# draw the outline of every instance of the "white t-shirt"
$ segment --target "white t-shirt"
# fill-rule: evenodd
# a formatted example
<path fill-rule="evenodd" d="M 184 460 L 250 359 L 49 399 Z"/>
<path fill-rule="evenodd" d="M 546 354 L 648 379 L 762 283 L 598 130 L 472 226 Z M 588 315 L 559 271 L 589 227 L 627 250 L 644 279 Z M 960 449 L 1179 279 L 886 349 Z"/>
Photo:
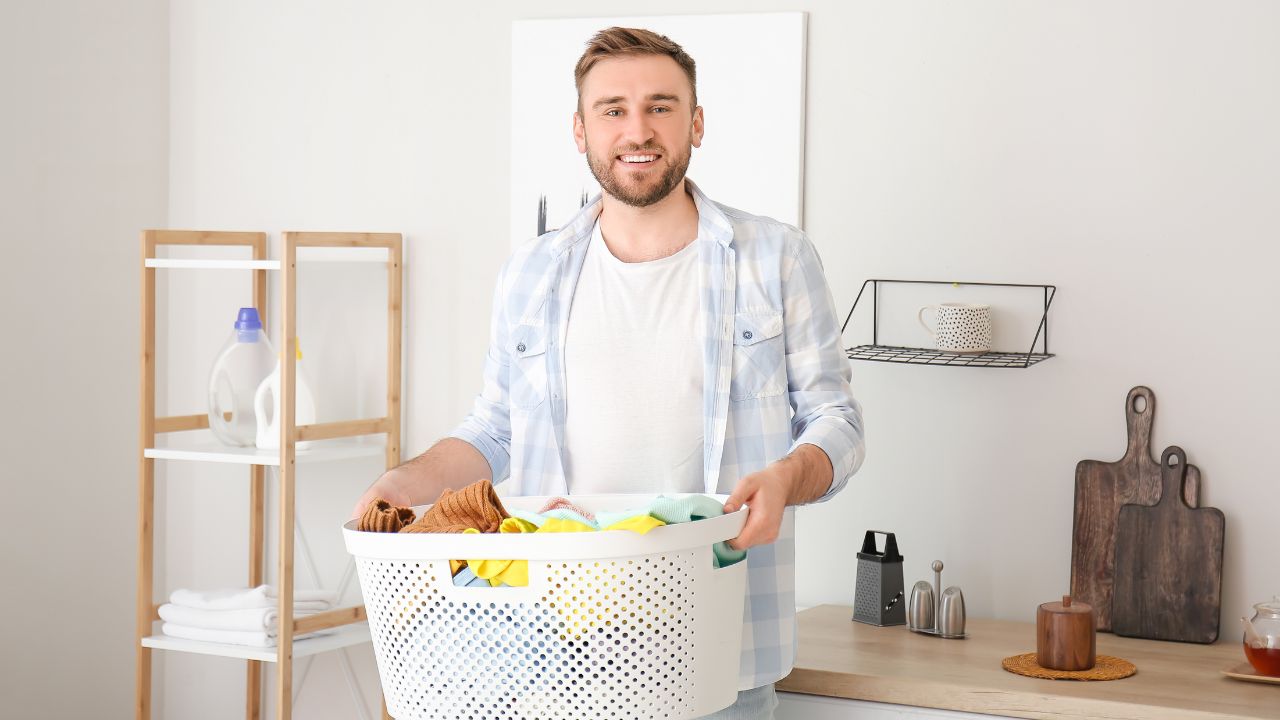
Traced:
<path fill-rule="evenodd" d="M 573 494 L 702 492 L 704 484 L 703 391 L 703 360 L 699 329 L 700 305 L 696 241 L 669 257 L 638 263 L 623 263 L 608 250 L 597 221 L 574 294 L 568 320 L 565 347 L 566 402 L 565 451 L 568 488 Z"/>

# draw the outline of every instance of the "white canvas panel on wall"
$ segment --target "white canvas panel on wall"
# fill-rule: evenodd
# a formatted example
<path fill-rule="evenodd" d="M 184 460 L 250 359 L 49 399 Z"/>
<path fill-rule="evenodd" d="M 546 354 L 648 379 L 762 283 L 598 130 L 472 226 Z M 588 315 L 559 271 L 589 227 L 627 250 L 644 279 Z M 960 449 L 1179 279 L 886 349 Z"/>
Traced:
<path fill-rule="evenodd" d="M 682 46 L 696 62 L 698 103 L 705 109 L 705 134 L 701 148 L 694 148 L 688 174 L 713 200 L 759 215 L 765 215 L 800 227 L 802 202 L 806 13 L 781 13 L 524 20 L 512 22 L 511 240 L 514 245 L 538 234 L 540 198 L 546 197 L 545 229 L 558 228 L 600 189 L 572 138 L 572 115 L 578 102 L 572 72 L 588 41 L 598 30 L 614 26 L 646 28 L 665 35 Z"/>

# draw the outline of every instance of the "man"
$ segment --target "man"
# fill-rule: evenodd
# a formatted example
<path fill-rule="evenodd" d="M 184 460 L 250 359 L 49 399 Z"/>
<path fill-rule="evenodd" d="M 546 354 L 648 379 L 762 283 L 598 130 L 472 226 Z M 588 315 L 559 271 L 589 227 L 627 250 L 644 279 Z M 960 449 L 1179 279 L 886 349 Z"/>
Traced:
<path fill-rule="evenodd" d="M 604 191 L 564 227 L 523 244 L 506 263 L 497 282 L 484 386 L 468 419 L 424 454 L 384 474 L 357 503 L 357 514 L 375 496 L 406 506 L 432 503 L 443 489 L 510 475 L 511 494 L 730 492 L 725 511 L 749 505 L 748 519 L 733 548 L 750 548 L 738 703 L 713 717 L 770 718 L 776 703 L 772 683 L 789 673 L 794 657 L 794 546 L 790 506 L 827 499 L 842 488 L 864 459 L 861 410 L 852 396 L 831 296 L 813 245 L 796 228 L 713 203 L 685 175 L 693 148 L 702 144 L 704 111 L 697 105 L 695 63 L 675 42 L 647 30 L 609 28 L 592 38 L 575 71 L 579 100 L 573 119 L 573 137 Z"/>

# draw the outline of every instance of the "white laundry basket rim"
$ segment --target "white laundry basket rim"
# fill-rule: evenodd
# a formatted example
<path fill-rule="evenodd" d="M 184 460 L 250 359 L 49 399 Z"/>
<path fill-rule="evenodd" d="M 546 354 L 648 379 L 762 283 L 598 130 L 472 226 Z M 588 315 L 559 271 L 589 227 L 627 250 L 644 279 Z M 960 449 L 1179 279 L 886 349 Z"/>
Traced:
<path fill-rule="evenodd" d="M 381 533 L 355 530 L 356 519 L 343 524 L 343 531 L 347 552 L 358 558 L 397 560 L 430 558 L 479 559 L 586 560 L 659 553 L 710 545 L 737 537 L 746 521 L 749 509 L 745 505 L 737 511 L 716 517 L 657 527 L 644 534 L 627 530 L 599 531 L 588 533 L 496 533 L 474 534 L 448 533 Z M 645 507 L 656 495 L 571 495 L 562 497 L 591 512 L 616 512 Z M 552 496 L 517 496 L 502 498 L 503 505 L 509 509 L 537 512 Z M 431 505 L 414 507 L 419 516 Z M 711 495 L 722 504 L 728 497 L 724 495 Z M 689 495 L 669 495 L 676 500 Z"/>

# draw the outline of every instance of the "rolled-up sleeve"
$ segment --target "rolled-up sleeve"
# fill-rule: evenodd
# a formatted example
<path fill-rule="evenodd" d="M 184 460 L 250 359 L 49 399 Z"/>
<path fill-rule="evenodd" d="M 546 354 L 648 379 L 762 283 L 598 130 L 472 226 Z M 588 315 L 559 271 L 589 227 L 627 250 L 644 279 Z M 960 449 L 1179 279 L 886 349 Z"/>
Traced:
<path fill-rule="evenodd" d="M 506 316 L 506 279 L 510 260 L 500 272 L 494 289 L 489 348 L 484 365 L 482 390 L 475 400 L 472 410 L 462 423 L 450 432 L 449 436 L 469 443 L 483 455 L 490 465 L 493 483 L 497 484 L 509 476 L 510 467 L 511 426 L 508 400 L 509 396 L 509 357 L 507 347 L 508 324 Z"/>
<path fill-rule="evenodd" d="M 840 332 L 832 298 L 819 256 L 808 238 L 799 234 L 784 259 L 782 273 L 785 331 L 785 346 L 789 396 L 793 411 L 792 424 L 793 450 L 801 444 L 811 444 L 823 450 L 831 461 L 833 473 L 831 486 L 816 502 L 826 501 L 842 489 L 864 461 L 865 449 L 862 409 L 851 392 L 849 363 L 840 345 Z"/>

